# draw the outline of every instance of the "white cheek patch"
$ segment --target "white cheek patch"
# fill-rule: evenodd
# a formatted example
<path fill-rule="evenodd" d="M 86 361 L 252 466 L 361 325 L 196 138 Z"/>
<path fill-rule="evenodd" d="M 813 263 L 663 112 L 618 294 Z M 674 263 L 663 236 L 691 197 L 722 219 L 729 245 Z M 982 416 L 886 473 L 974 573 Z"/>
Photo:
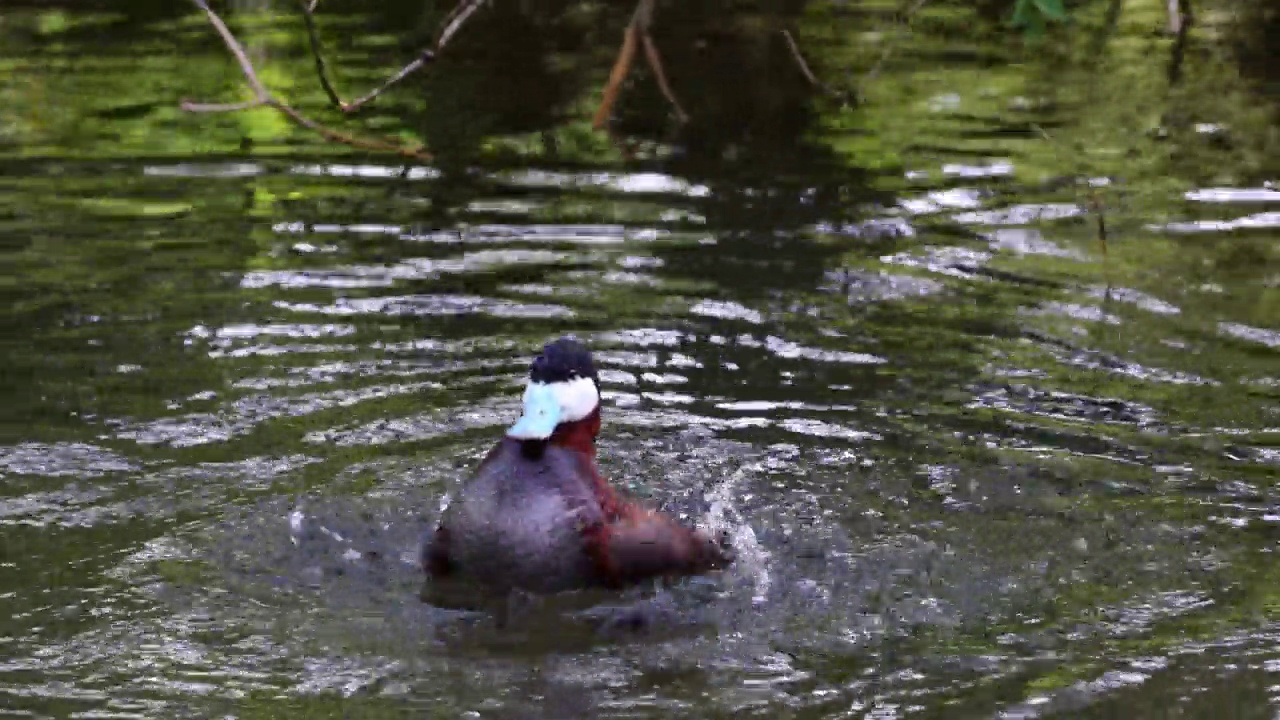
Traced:
<path fill-rule="evenodd" d="M 559 404 L 562 422 L 572 422 L 584 419 L 597 409 L 600 399 L 598 389 L 594 381 L 588 377 L 580 377 L 569 380 L 551 383 L 550 386 Z"/>

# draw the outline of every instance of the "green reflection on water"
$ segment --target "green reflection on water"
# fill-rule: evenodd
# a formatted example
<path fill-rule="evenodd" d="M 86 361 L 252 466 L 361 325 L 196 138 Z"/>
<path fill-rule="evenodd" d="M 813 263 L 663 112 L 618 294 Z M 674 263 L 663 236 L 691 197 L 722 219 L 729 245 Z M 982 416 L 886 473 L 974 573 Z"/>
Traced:
<path fill-rule="evenodd" d="M 1176 82 L 1168 78 L 1173 38 L 1156 33 L 1164 3 L 1082 3 L 1038 44 L 1024 44 L 961 3 L 930 3 L 906 20 L 873 3 L 725 16 L 716 5 L 664 8 L 656 39 L 693 127 L 676 129 L 648 70 L 638 70 L 618 109 L 617 128 L 638 138 L 634 160 L 587 124 L 626 15 L 603 7 L 548 2 L 542 15 L 497 7 L 438 65 L 349 120 L 326 108 L 296 14 L 227 12 L 274 93 L 335 126 L 428 140 L 443 153 L 439 177 L 374 171 L 393 161 L 326 144 L 268 109 L 223 116 L 182 114 L 178 100 L 246 100 L 240 74 L 204 21 L 185 7 L 140 3 L 130 17 L 61 9 L 0 12 L 0 286 L 3 290 L 3 550 L 0 636 L 11 651 L 0 684 L 18 708 L 47 714 L 168 704 L 247 714 L 543 713 L 565 712 L 715 715 L 746 707 L 812 717 L 914 702 L 928 716 L 981 716 L 1043 694 L 1071 711 L 1071 688 L 1153 656 L 1169 664 L 1140 685 L 1097 690 L 1080 714 L 1157 716 L 1195 685 L 1240 697 L 1241 713 L 1270 709 L 1258 677 L 1275 656 L 1274 495 L 1280 432 L 1276 364 L 1280 288 L 1275 225 L 1194 234 L 1162 225 L 1263 213 L 1276 202 L 1202 202 L 1184 194 L 1205 186 L 1256 190 L 1276 173 L 1275 99 L 1216 55 L 1235 18 L 1207 7 Z M 283 529 L 294 500 L 336 503 L 343 531 L 405 551 L 459 465 L 472 461 L 510 410 L 525 357 L 543 338 L 566 330 L 599 334 L 616 399 L 602 461 L 618 482 L 662 503 L 685 501 L 692 487 L 750 463 L 747 518 L 771 553 L 776 595 L 762 608 L 743 607 L 740 586 L 721 599 L 723 634 L 565 648 L 538 634 L 518 656 L 424 621 L 412 570 L 337 574 L 332 559 L 308 557 Z M 405 61 L 446 8 L 399 3 L 372 17 L 335 2 L 318 17 L 341 87 L 362 89 Z M 808 89 L 776 35 L 776 19 L 788 20 L 820 76 L 862 78 L 852 107 Z M 905 236 L 844 231 L 900 199 L 931 202 Z M 1092 214 L 1036 219 L 1036 211 L 1089 206 L 1102 206 L 1110 233 L 1104 258 Z M 627 170 L 670 173 L 689 184 L 650 185 Z M 1215 717 L 1212 705 L 1189 703 L 1187 716 Z M 806 580 L 835 601 L 804 600 Z"/>

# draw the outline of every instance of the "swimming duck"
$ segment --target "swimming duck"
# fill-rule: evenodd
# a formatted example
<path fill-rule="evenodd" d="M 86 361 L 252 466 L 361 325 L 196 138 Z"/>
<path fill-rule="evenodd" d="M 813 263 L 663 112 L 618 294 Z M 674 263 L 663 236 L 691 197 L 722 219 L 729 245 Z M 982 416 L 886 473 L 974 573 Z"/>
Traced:
<path fill-rule="evenodd" d="M 499 590 L 517 589 L 546 594 L 589 588 L 620 589 L 653 578 L 697 575 L 728 566 L 734 559 L 729 545 L 678 523 L 673 517 L 645 508 L 608 484 L 596 466 L 596 440 L 601 428 L 599 381 L 589 350 L 579 342 L 567 336 L 546 345 L 532 363 L 523 399 L 523 414 L 506 432 L 449 504 L 422 553 L 423 568 L 432 578 L 462 578 Z"/>

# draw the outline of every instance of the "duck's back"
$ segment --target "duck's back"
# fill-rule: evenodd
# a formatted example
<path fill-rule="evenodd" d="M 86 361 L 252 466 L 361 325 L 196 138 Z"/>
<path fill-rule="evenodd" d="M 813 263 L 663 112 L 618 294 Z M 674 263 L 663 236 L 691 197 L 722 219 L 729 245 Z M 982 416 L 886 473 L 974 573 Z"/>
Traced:
<path fill-rule="evenodd" d="M 447 559 L 453 574 L 496 587 L 516 587 L 538 592 L 555 592 L 588 586 L 593 567 L 585 551 L 582 529 L 605 519 L 593 489 L 585 459 L 577 452 L 550 444 L 537 459 L 522 455 L 520 441 L 504 438 L 473 476 L 458 491 L 443 514 L 440 527 L 448 537 Z"/>

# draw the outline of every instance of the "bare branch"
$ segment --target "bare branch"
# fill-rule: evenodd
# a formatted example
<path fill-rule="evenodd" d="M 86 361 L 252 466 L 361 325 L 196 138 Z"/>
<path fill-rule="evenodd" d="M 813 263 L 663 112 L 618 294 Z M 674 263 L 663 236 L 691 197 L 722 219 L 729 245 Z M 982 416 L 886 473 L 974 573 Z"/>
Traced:
<path fill-rule="evenodd" d="M 347 111 L 347 104 L 339 97 L 328 76 L 327 66 L 320 48 L 320 42 L 314 20 L 314 8 L 318 0 L 298 0 L 307 32 L 310 46 L 315 62 L 317 72 L 322 87 L 332 103 L 344 111 Z"/>
<path fill-rule="evenodd" d="M 458 4 L 442 23 L 443 29 L 439 35 L 435 47 L 436 52 L 441 51 L 461 28 L 464 23 L 484 4 L 485 0 L 459 0 Z"/>
<path fill-rule="evenodd" d="M 428 62 L 434 60 L 435 54 L 429 50 L 424 50 L 422 56 L 412 61 L 390 78 L 381 86 L 350 103 L 341 105 L 342 109 L 346 112 L 353 112 L 379 95 L 393 85 L 424 66 Z"/>
<path fill-rule="evenodd" d="M 604 127 L 614 104 L 620 91 L 621 84 L 629 73 L 634 59 L 639 31 L 637 25 L 633 22 L 628 24 L 624 34 L 623 42 L 604 88 L 602 99 L 593 119 L 593 128 L 598 130 Z"/>
<path fill-rule="evenodd" d="M 604 89 L 602 100 L 593 118 L 593 129 L 603 128 L 620 91 L 621 84 L 629 74 L 634 58 L 637 42 L 643 43 L 646 60 L 653 71 L 660 90 L 673 108 L 680 122 L 688 122 L 689 117 L 681 106 L 667 80 L 658 51 L 649 32 L 656 0 L 639 0 L 632 17 L 625 31 L 622 45 Z"/>
<path fill-rule="evenodd" d="M 263 106 L 268 106 L 282 113 L 296 124 L 317 133 L 328 140 L 368 150 L 393 153 L 406 157 L 427 161 L 432 159 L 431 154 L 421 147 L 407 146 L 392 140 L 357 137 L 340 132 L 309 119 L 287 104 L 273 97 L 260 80 L 242 46 L 222 20 L 208 5 L 206 0 L 191 0 L 203 10 L 231 53 L 235 56 L 247 81 L 257 96 L 255 100 L 244 103 L 228 104 L 207 104 L 184 101 L 181 108 L 190 112 L 229 112 Z"/>
<path fill-rule="evenodd" d="M 799 68 L 809 82 L 816 86 L 821 86 L 822 84 L 812 71 L 803 56 L 798 45 L 790 31 L 784 28 L 781 32 Z"/>
<path fill-rule="evenodd" d="M 243 48 L 235 38 L 222 20 L 209 6 L 206 0 L 191 0 L 205 12 L 210 21 L 238 62 L 250 86 L 259 100 L 268 101 L 271 96 L 257 76 L 255 71 Z"/>
<path fill-rule="evenodd" d="M 679 103 L 666 78 L 657 48 L 647 30 L 641 30 L 641 36 L 645 52 L 646 59 L 654 72 L 656 81 L 660 90 L 672 106 L 681 124 L 689 121 L 689 117 Z"/>
<path fill-rule="evenodd" d="M 433 60 L 461 28 L 464 23 L 484 4 L 485 0 L 459 0 L 458 4 L 442 22 L 442 29 L 433 47 L 423 49 L 415 59 L 404 66 L 381 85 L 363 96 L 351 102 L 343 101 L 333 85 L 321 48 L 313 12 L 319 0 L 298 0 L 307 30 L 310 45 L 321 85 L 332 103 L 345 113 L 352 113 L 373 100 L 389 88 Z"/>
<path fill-rule="evenodd" d="M 849 95 L 836 89 L 820 80 L 812 70 L 803 56 L 798 43 L 789 29 L 783 28 L 781 33 L 799 69 L 811 85 L 834 97 L 846 103 L 850 101 Z"/>
<path fill-rule="evenodd" d="M 374 138 L 362 138 L 340 132 L 309 119 L 290 106 L 274 100 L 270 105 L 291 119 L 297 124 L 313 131 L 329 140 L 350 146 L 373 151 L 393 153 L 402 156 L 427 161 L 433 160 L 431 154 L 421 147 L 407 146 L 394 141 Z"/>

